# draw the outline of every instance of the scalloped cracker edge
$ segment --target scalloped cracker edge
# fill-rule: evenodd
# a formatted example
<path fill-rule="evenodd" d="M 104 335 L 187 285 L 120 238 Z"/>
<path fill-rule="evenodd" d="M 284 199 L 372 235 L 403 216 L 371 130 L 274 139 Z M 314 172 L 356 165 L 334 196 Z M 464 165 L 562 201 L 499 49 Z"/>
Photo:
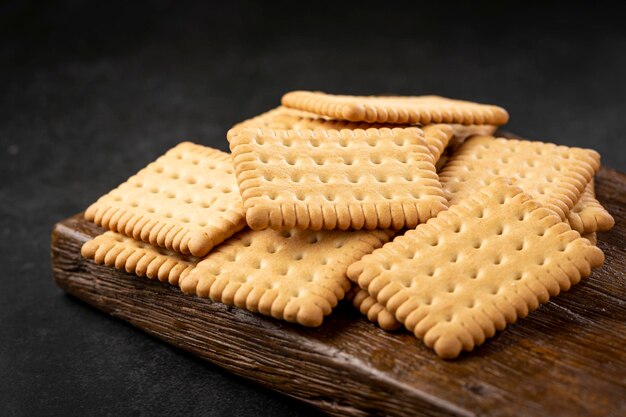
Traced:
<path fill-rule="evenodd" d="M 204 256 L 215 246 L 245 227 L 245 216 L 234 173 L 231 155 L 218 150 L 187 142 L 176 146 L 115 189 L 103 196 L 86 210 L 85 218 L 103 227 L 151 244 L 185 254 Z"/>
<path fill-rule="evenodd" d="M 399 237 L 349 267 L 348 276 L 372 296 L 411 331 L 442 358 L 455 358 L 464 350 L 470 351 L 518 319 L 589 275 L 592 268 L 600 266 L 604 260 L 603 252 L 574 231 L 555 214 L 503 179 L 499 179 L 431 220 Z"/>
<path fill-rule="evenodd" d="M 376 324 L 383 329 L 388 331 L 395 330 L 403 325 L 395 319 L 395 318 L 382 304 L 378 303 L 374 297 L 370 296 L 366 290 L 360 289 L 358 285 L 353 287 L 346 297 L 359 312 L 366 316 L 368 320 Z M 587 234 L 583 234 L 582 237 L 590 241 L 592 245 L 597 246 L 597 240 L 596 233 L 591 233 Z"/>
<path fill-rule="evenodd" d="M 364 229 L 413 227 L 448 207 L 433 164 L 433 157 L 424 140 L 422 131 L 418 128 L 395 129 L 341 130 L 284 130 L 242 129 L 230 142 L 237 179 L 243 200 L 247 223 L 254 231 L 269 227 L 275 229 Z"/>
<path fill-rule="evenodd" d="M 361 289 L 357 286 L 353 286 L 346 298 L 360 313 L 366 316 L 368 320 L 376 324 L 384 330 L 391 331 L 402 327 L 402 324 L 396 320 L 394 316 L 379 303 L 365 290 Z"/>
<path fill-rule="evenodd" d="M 339 120 L 358 121 L 372 123 L 412 124 L 455 123 L 467 125 L 477 124 L 502 125 L 507 123 L 509 116 L 505 109 L 498 106 L 481 104 L 435 96 L 360 96 L 334 95 L 321 92 L 299 91 L 293 91 L 284 95 L 282 99 L 283 106 L 309 112 Z"/>
<path fill-rule="evenodd" d="M 328 130 L 383 129 L 381 128 L 411 127 L 410 125 L 397 125 L 376 123 L 372 124 L 363 122 L 350 122 L 342 120 L 334 120 L 312 113 L 280 106 L 260 115 L 236 124 L 227 133 L 228 142 L 243 129 L 301 130 L 306 129 L 313 130 L 317 129 Z M 424 137 L 433 154 L 436 163 L 448 144 L 453 148 L 457 147 L 469 137 L 477 135 L 492 135 L 498 126 L 492 125 L 431 124 L 423 127 Z"/>
<path fill-rule="evenodd" d="M 183 255 L 145 243 L 137 241 L 118 233 L 108 231 L 83 244 L 81 251 L 83 257 L 94 260 L 98 264 L 102 264 L 140 276 L 167 282 L 172 285 L 178 285 L 180 279 L 184 277 L 196 266 L 201 259 L 187 255 Z"/>
<path fill-rule="evenodd" d="M 582 234 L 589 234 L 597 232 L 604 232 L 609 230 L 615 225 L 615 220 L 611 215 L 600 203 L 595 197 L 594 182 L 592 179 L 585 189 L 576 205 L 571 209 L 568 215 L 568 222 L 572 228 Z"/>
<path fill-rule="evenodd" d="M 262 231 L 247 230 L 239 233 L 215 249 L 187 275 L 180 280 L 180 287 L 184 293 L 206 298 L 291 322 L 296 322 L 304 326 L 313 327 L 321 325 L 324 316 L 328 315 L 349 289 L 351 284 L 346 277 L 347 266 L 386 242 L 393 235 L 388 231 L 361 231 L 357 232 L 292 230 L 278 231 L 267 229 Z"/>
<path fill-rule="evenodd" d="M 449 160 L 440 173 L 439 177 L 450 203 L 455 204 L 498 177 L 515 178 L 517 186 L 548 208 L 552 209 L 564 220 L 600 166 L 600 157 L 597 151 L 534 141 L 499 138 L 488 136 L 475 136 L 466 141 Z"/>

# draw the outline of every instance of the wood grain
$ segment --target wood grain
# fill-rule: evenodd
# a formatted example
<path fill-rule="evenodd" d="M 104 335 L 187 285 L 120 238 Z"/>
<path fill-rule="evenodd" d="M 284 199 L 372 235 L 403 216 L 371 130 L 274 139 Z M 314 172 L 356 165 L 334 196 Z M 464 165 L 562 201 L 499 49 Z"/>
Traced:
<path fill-rule="evenodd" d="M 85 222 L 79 214 L 56 224 L 52 236 L 52 264 L 57 284 L 72 295 L 165 341 L 248 379 L 312 405 L 332 415 L 445 415 L 466 416 L 481 415 L 504 416 L 617 416 L 626 415 L 626 228 L 626 175 L 603 167 L 597 176 L 596 191 L 598 198 L 615 217 L 617 224 L 611 232 L 598 235 L 598 245 L 606 254 L 605 266 L 594 271 L 591 277 L 501 333 L 476 350 L 453 361 L 440 360 L 418 340 L 404 331 L 390 333 L 380 330 L 346 305 L 340 305 L 319 329 L 307 329 L 206 300 L 182 295 L 177 288 L 96 265 L 80 256 L 80 245 L 103 230 Z"/>

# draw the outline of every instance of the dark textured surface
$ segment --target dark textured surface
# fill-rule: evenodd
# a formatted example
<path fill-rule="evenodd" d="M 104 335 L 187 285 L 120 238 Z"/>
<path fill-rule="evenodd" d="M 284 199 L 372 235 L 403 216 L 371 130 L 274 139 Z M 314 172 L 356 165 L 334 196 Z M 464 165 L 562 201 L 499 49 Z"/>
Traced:
<path fill-rule="evenodd" d="M 422 5 L 412 12 L 394 4 L 395 11 L 337 6 L 327 9 L 317 3 L 313 9 L 289 19 L 278 8 L 249 4 L 215 6 L 204 4 L 177 6 L 178 2 L 0 2 L 0 250 L 3 268 L 0 302 L 0 401 L 4 414 L 25 415 L 83 413 L 93 415 L 213 414 L 218 415 L 309 414 L 311 410 L 226 374 L 63 295 L 50 279 L 49 232 L 53 223 L 85 208 L 89 203 L 184 138 L 226 150 L 225 132 L 232 124 L 276 105 L 282 93 L 291 89 L 318 89 L 341 93 L 433 93 L 500 104 L 509 110 L 512 119 L 507 129 L 526 137 L 595 148 L 602 153 L 604 164 L 626 172 L 624 140 L 626 105 L 626 32 L 617 12 L 601 6 L 550 5 L 538 1 L 523 9 L 480 2 L 436 7 Z"/>
<path fill-rule="evenodd" d="M 303 401 L 335 416 L 488 416 L 498 417 L 565 416 L 614 417 L 626 415 L 626 335 L 623 330 L 626 316 L 626 175 L 603 167 L 596 177 L 597 198 L 614 214 L 617 224 L 610 232 L 599 234 L 598 245 L 605 253 L 605 263 L 584 280 L 474 350 L 453 361 L 442 360 L 406 331 L 384 332 L 345 303 L 336 308 L 331 319 L 318 328 L 306 328 L 199 298 L 183 295 L 178 288 L 96 264 L 80 256 L 80 249 L 85 241 L 102 233 L 102 229 L 88 222 L 79 214 L 55 224 L 52 237 L 53 270 L 56 283 L 70 294 L 167 342 L 239 375 Z"/>

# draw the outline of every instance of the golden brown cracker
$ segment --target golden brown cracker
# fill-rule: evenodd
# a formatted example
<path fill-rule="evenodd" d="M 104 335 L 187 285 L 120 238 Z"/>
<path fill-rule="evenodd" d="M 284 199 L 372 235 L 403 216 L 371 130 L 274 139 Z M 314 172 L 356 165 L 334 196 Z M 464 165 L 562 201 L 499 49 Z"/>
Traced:
<path fill-rule="evenodd" d="M 310 113 L 284 107 L 279 107 L 240 123 L 229 130 L 227 137 L 229 141 L 239 132 L 243 129 L 298 130 L 306 129 L 311 130 L 321 129 L 326 130 L 333 130 L 380 129 L 387 128 L 392 129 L 399 126 L 388 124 L 370 124 L 362 122 L 357 123 L 330 119 Z M 474 134 L 494 131 L 496 127 L 488 126 L 471 126 L 438 124 L 423 127 L 424 138 L 432 152 L 436 162 L 448 144 L 453 139 L 458 142 Z M 404 125 L 405 129 L 412 126 Z"/>
<path fill-rule="evenodd" d="M 610 214 L 600 203 L 595 197 L 594 182 L 592 179 L 585 188 L 578 201 L 568 214 L 568 222 L 572 228 L 582 234 L 591 234 L 591 233 L 608 231 L 614 226 L 615 222 L 613 218 Z"/>
<path fill-rule="evenodd" d="M 82 256 L 93 260 L 98 264 L 104 264 L 137 275 L 168 282 L 173 285 L 178 285 L 179 280 L 195 267 L 201 258 L 184 255 L 138 241 L 115 232 L 108 231 L 84 243 L 81 249 Z"/>
<path fill-rule="evenodd" d="M 557 145 L 533 141 L 497 138 L 486 136 L 475 136 L 462 145 L 450 158 L 439 175 L 442 185 L 451 204 L 455 204 L 498 177 L 516 178 L 516 184 L 538 201 L 556 212 L 563 220 L 578 200 L 585 187 L 600 167 L 600 158 L 598 153 L 592 150 Z"/>
<path fill-rule="evenodd" d="M 589 275 L 592 267 L 600 266 L 604 259 L 603 253 L 574 231 L 556 215 L 516 187 L 499 179 L 430 220 L 348 267 L 348 276 L 371 295 L 412 332 L 441 357 L 454 358 L 463 350 L 470 350 L 528 313 Z"/>
<path fill-rule="evenodd" d="M 597 246 L 597 236 L 595 232 L 593 233 L 589 233 L 581 235 L 584 238 L 588 240 L 589 240 L 592 245 Z"/>
<path fill-rule="evenodd" d="M 211 148 L 185 142 L 178 145 L 91 205 L 85 212 L 85 218 L 101 226 L 145 242 L 182 253 L 203 256 L 215 246 L 245 226 L 244 212 L 232 164 L 231 155 Z"/>
<path fill-rule="evenodd" d="M 283 106 L 314 113 L 334 119 L 375 123 L 411 124 L 456 123 L 468 125 L 479 124 L 502 125 L 508 121 L 508 113 L 501 107 L 445 98 L 436 96 L 361 96 L 333 95 L 320 92 L 294 91 L 284 95 L 282 99 Z"/>
<path fill-rule="evenodd" d="M 401 327 L 403 325 L 395 319 L 394 316 L 372 297 L 371 297 L 367 291 L 361 289 L 357 286 L 354 286 L 346 297 L 357 310 L 368 318 L 368 320 L 376 324 L 383 329 L 388 331 L 395 330 Z"/>
<path fill-rule="evenodd" d="M 414 227 L 447 207 L 433 163 L 433 158 L 423 138 L 423 132 L 417 128 L 402 129 L 334 130 L 283 130 L 245 129 L 232 138 L 230 143 L 238 182 L 243 200 L 248 225 L 256 231 L 268 227 L 276 229 L 362 229 Z"/>
<path fill-rule="evenodd" d="M 392 234 L 385 231 L 360 232 L 291 230 L 278 231 L 267 229 L 262 231 L 242 231 L 215 249 L 181 280 L 180 285 L 183 292 L 243 308 L 279 319 L 299 323 L 305 326 L 318 326 L 350 288 L 350 283 L 346 277 L 347 266 L 386 242 Z"/>

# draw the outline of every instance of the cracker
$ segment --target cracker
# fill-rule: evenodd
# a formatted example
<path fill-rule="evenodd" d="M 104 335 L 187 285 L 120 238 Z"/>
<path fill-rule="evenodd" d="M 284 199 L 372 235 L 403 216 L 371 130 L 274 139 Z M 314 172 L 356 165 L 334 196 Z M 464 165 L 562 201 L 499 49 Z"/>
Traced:
<path fill-rule="evenodd" d="M 498 138 L 487 136 L 475 136 L 466 141 L 449 160 L 439 175 L 442 184 L 451 204 L 456 204 L 499 176 L 515 178 L 518 186 L 542 204 L 558 213 L 562 219 L 566 219 L 570 210 L 578 200 L 585 187 L 600 167 L 600 156 L 596 151 L 532 141 Z"/>
<path fill-rule="evenodd" d="M 238 124 L 229 130 L 227 137 L 229 141 L 244 128 L 291 130 L 306 129 L 343 130 L 368 129 L 373 128 L 378 129 L 400 127 L 411 127 L 411 125 L 398 125 L 377 123 L 373 124 L 362 122 L 350 122 L 342 120 L 335 120 L 307 112 L 280 106 L 267 112 Z M 435 162 L 442 162 L 439 158 L 448 144 L 451 149 L 455 149 L 469 137 L 476 135 L 492 135 L 498 126 L 492 125 L 432 124 L 423 127 L 425 139 L 434 156 Z"/>
<path fill-rule="evenodd" d="M 281 130 L 245 129 L 232 138 L 230 145 L 248 224 L 252 229 L 259 230 L 268 227 L 276 229 L 362 229 L 414 227 L 447 207 L 433 163 L 433 159 L 419 128 L 402 129 L 334 130 Z"/>
<path fill-rule="evenodd" d="M 184 255 L 138 241 L 115 232 L 108 231 L 83 244 L 81 251 L 82 256 L 93 260 L 98 264 L 104 264 L 137 275 L 168 282 L 173 285 L 178 285 L 179 280 L 187 275 L 196 265 L 200 260 L 200 258 Z"/>
<path fill-rule="evenodd" d="M 447 149 L 452 153 L 458 149 L 467 139 L 473 136 L 492 136 L 496 131 L 498 126 L 494 125 L 471 125 L 449 124 L 453 131 L 453 136 L 450 141 Z"/>
<path fill-rule="evenodd" d="M 614 226 L 615 222 L 613 218 L 595 197 L 594 183 L 592 179 L 586 187 L 575 206 L 571 209 L 568 215 L 568 222 L 572 228 L 582 234 L 608 231 Z"/>
<path fill-rule="evenodd" d="M 519 188 L 499 179 L 429 221 L 361 259 L 349 267 L 348 276 L 371 295 L 411 331 L 442 358 L 454 358 L 463 350 L 471 350 L 488 338 L 530 312 L 590 274 L 590 268 L 600 266 L 604 259 L 603 253 L 574 231 L 552 211 L 542 206 Z"/>
<path fill-rule="evenodd" d="M 481 124 L 502 125 L 508 121 L 508 113 L 501 107 L 445 98 L 436 96 L 357 96 L 333 95 L 320 92 L 296 91 L 283 95 L 282 102 L 283 106 L 310 112 L 340 120 L 401 124 L 457 123 L 466 125 Z"/>
<path fill-rule="evenodd" d="M 324 129 L 329 128 L 338 129 L 355 127 L 360 124 L 352 124 L 348 122 L 337 122 L 342 126 L 338 128 L 333 124 L 336 122 L 313 113 L 288 108 L 280 106 L 252 118 L 246 120 L 235 125 L 228 131 L 227 136 L 228 141 L 242 129 L 249 128 L 272 129 L 277 130 L 281 129 L 285 130 L 306 128 L 311 129 L 320 128 Z"/>
<path fill-rule="evenodd" d="M 395 319 L 394 316 L 379 303 L 366 291 L 361 289 L 357 285 L 350 290 L 350 291 L 346 297 L 359 312 L 367 317 L 369 321 L 375 323 L 384 330 L 392 331 L 399 328 L 403 325 Z"/>
<path fill-rule="evenodd" d="M 591 233 L 580 235 L 584 238 L 588 240 L 592 245 L 597 246 L 597 236 L 595 232 L 593 233 Z"/>
<path fill-rule="evenodd" d="M 263 114 L 238 124 L 229 130 L 227 137 L 229 141 L 243 129 L 299 130 L 307 129 L 312 130 L 320 129 L 331 130 L 381 129 L 386 128 L 392 129 L 399 126 L 390 124 L 372 124 L 361 122 L 351 122 L 340 120 L 334 120 L 303 111 L 283 107 L 279 107 Z M 461 140 L 473 134 L 481 134 L 485 132 L 493 132 L 496 128 L 492 126 L 472 126 L 437 124 L 423 127 L 424 137 L 433 154 L 436 162 L 448 143 L 456 134 L 460 136 L 454 140 Z M 405 128 L 412 127 L 406 124 Z"/>
<path fill-rule="evenodd" d="M 353 305 L 358 310 L 372 322 L 378 324 L 383 330 L 394 330 L 401 327 L 401 323 L 397 321 L 393 315 L 381 304 L 377 302 L 375 298 L 369 295 L 367 291 L 359 288 L 358 286 L 354 286 L 346 297 Z M 583 234 L 582 237 L 590 241 L 592 245 L 596 246 L 597 242 L 596 233 L 591 233 L 587 234 Z"/>
<path fill-rule="evenodd" d="M 243 308 L 279 319 L 312 327 L 319 326 L 349 289 L 351 284 L 346 277 L 347 266 L 386 242 L 392 234 L 380 230 L 369 232 L 317 231 L 290 230 L 280 231 L 268 229 L 261 231 L 242 231 L 214 250 L 180 281 L 180 286 L 183 292 Z"/>
<path fill-rule="evenodd" d="M 101 226 L 145 242 L 182 253 L 203 256 L 215 246 L 245 226 L 244 212 L 233 171 L 231 155 L 214 149 L 186 142 L 178 145 L 89 207 L 85 213 L 85 218 Z"/>

